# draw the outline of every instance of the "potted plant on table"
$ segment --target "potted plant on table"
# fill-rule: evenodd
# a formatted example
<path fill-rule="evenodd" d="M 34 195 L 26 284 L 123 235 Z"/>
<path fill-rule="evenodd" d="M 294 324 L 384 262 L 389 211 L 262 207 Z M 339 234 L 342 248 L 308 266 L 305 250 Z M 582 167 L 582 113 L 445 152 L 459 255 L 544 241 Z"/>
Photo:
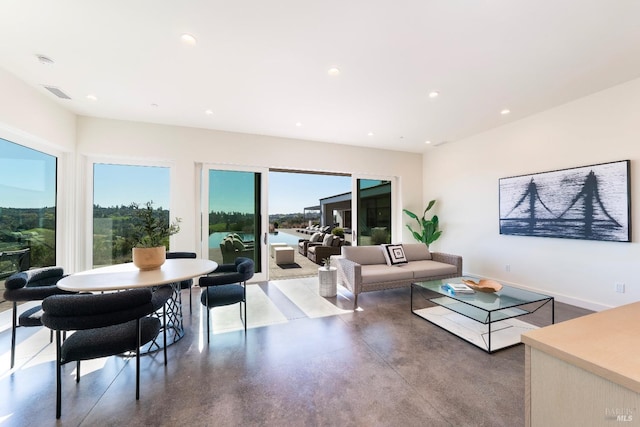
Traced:
<path fill-rule="evenodd" d="M 429 245 L 437 240 L 443 231 L 438 230 L 439 224 L 439 218 L 434 214 L 431 219 L 426 219 L 427 212 L 433 207 L 437 200 L 431 200 L 424 211 L 422 217 L 420 218 L 415 214 L 407 209 L 403 209 L 403 212 L 411 218 L 416 220 L 418 222 L 419 232 L 412 229 L 410 225 L 406 225 L 411 232 L 414 238 L 418 241 Z"/>
<path fill-rule="evenodd" d="M 176 218 L 175 221 L 170 223 L 162 218 L 159 210 L 153 210 L 153 201 L 149 201 L 142 207 L 136 203 L 130 204 L 134 212 L 134 231 L 133 236 L 136 242 L 132 250 L 133 264 L 141 270 L 151 270 L 160 268 L 166 259 L 166 246 L 168 243 L 168 238 L 180 231 L 179 223 L 181 222 L 181 218 Z"/>

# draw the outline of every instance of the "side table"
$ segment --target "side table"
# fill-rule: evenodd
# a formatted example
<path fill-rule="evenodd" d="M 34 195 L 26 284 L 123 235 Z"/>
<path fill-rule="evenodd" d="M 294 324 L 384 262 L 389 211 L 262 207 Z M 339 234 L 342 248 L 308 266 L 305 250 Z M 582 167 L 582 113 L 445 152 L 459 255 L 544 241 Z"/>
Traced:
<path fill-rule="evenodd" d="M 271 258 L 275 258 L 275 249 L 278 247 L 285 247 L 289 246 L 285 243 L 281 242 L 277 242 L 275 243 L 270 243 L 270 254 Z"/>
<path fill-rule="evenodd" d="M 318 268 L 319 282 L 319 295 L 323 297 L 335 297 L 337 294 L 337 267 L 331 267 L 327 268 L 325 267 Z"/>

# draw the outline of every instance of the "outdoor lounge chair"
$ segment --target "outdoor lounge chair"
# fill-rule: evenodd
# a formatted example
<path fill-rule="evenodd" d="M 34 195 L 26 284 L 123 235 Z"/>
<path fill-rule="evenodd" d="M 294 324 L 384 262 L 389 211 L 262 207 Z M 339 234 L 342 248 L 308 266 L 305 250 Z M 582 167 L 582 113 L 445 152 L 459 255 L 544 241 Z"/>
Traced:
<path fill-rule="evenodd" d="M 233 264 L 236 258 L 240 257 L 244 257 L 249 258 L 253 260 L 254 256 L 254 247 L 247 246 L 241 241 L 228 236 L 220 243 L 220 247 L 222 254 L 224 264 Z"/>
<path fill-rule="evenodd" d="M 307 258 L 319 265 L 323 265 L 323 260 L 330 257 L 332 255 L 340 255 L 342 246 L 348 243 L 343 239 L 327 233 L 321 244 L 317 244 L 309 243 L 307 250 Z"/>
<path fill-rule="evenodd" d="M 317 232 L 312 235 L 309 239 L 299 239 L 298 244 L 298 252 L 302 255 L 306 257 L 307 253 L 308 246 L 313 243 L 315 244 L 320 243 L 323 241 L 325 235 L 321 233 Z"/>

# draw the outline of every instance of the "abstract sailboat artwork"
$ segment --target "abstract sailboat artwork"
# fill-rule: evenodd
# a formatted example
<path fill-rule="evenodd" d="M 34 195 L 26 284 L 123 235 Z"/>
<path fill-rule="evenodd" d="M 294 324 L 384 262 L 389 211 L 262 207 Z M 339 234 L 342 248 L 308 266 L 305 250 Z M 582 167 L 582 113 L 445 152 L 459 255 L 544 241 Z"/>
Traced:
<path fill-rule="evenodd" d="M 499 179 L 500 234 L 625 242 L 631 242 L 630 167 L 630 160 L 613 162 Z"/>

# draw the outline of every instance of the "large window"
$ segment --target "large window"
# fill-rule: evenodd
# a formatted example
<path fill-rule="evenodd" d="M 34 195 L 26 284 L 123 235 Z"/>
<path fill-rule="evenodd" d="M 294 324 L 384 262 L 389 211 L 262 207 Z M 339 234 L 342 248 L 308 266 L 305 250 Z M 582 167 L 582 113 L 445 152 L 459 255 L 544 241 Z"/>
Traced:
<path fill-rule="evenodd" d="M 56 181 L 57 157 L 28 148 L 0 138 L 0 254 L 0 279 L 6 277 L 16 271 L 36 267 L 56 265 Z"/>
<path fill-rule="evenodd" d="M 169 223 L 170 169 L 166 167 L 127 165 L 94 163 L 93 173 L 93 267 L 116 264 L 131 261 L 131 250 L 134 245 L 133 235 L 132 202 L 142 206 L 148 202 L 152 201 L 155 212 Z"/>

